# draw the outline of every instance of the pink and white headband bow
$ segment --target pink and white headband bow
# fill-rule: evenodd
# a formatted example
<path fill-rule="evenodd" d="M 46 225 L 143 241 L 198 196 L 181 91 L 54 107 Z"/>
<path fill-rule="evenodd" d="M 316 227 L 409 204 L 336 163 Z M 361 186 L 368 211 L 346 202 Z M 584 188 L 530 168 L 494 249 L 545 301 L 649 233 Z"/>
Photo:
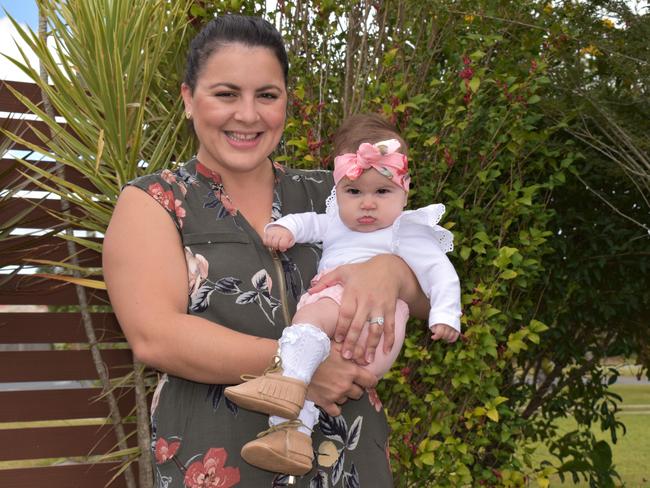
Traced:
<path fill-rule="evenodd" d="M 334 169 L 333 176 L 336 184 L 344 177 L 354 180 L 360 176 L 367 169 L 374 168 L 381 174 L 392 180 L 396 184 L 408 192 L 410 179 L 408 172 L 408 161 L 405 155 L 396 151 L 400 148 L 400 143 L 395 139 L 390 139 L 373 144 L 362 143 L 356 153 L 348 153 L 337 156 L 334 160 Z"/>

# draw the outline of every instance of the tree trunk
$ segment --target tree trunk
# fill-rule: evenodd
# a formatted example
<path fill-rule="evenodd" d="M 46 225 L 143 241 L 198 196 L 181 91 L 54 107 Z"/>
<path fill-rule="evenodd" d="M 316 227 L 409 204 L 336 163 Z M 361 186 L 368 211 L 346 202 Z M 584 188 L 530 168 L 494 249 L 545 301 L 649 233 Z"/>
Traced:
<path fill-rule="evenodd" d="M 111 421 L 116 435 L 119 450 L 124 450 L 128 449 L 125 433 L 116 398 L 112 390 L 108 373 L 101 356 L 88 306 L 88 302 L 85 288 L 79 285 L 74 285 L 77 295 L 84 328 L 88 341 L 94 365 L 100 379 L 102 387 L 102 393 L 109 405 Z M 39 36 L 43 43 L 47 44 L 47 18 L 42 8 L 39 8 Z M 76 244 L 68 239 L 67 244 L 68 254 L 73 265 L 79 267 L 79 262 L 77 256 Z M 127 488 L 138 488 L 130 464 L 124 472 Z M 54 120 L 55 114 L 48 97 L 44 90 L 40 90 L 45 110 L 49 117 Z M 61 207 L 63 214 L 69 214 L 70 206 L 66 199 L 61 199 Z M 40 78 L 44 83 L 48 83 L 48 73 L 41 64 L 40 69 Z M 65 168 L 61 165 L 57 165 L 56 172 L 58 177 L 65 179 Z M 76 278 L 82 277 L 78 271 L 73 271 Z M 72 235 L 72 229 L 68 228 L 65 233 Z M 50 137 L 54 139 L 54 135 L 50 130 Z M 125 458 L 124 462 L 131 462 Z"/>

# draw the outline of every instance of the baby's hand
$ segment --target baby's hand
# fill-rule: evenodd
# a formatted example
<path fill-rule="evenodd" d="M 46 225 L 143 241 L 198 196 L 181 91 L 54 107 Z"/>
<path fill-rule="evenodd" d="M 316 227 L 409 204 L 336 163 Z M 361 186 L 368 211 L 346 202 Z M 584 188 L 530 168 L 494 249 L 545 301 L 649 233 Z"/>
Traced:
<path fill-rule="evenodd" d="M 431 327 L 432 334 L 431 338 L 435 341 L 439 340 L 443 340 L 448 343 L 452 343 L 456 341 L 460 335 L 458 331 L 452 327 L 446 324 L 438 323 Z"/>
<path fill-rule="evenodd" d="M 285 251 L 294 245 L 295 241 L 293 234 L 287 229 L 279 225 L 270 225 L 265 229 L 263 240 L 264 245 L 272 249 L 283 252 Z"/>

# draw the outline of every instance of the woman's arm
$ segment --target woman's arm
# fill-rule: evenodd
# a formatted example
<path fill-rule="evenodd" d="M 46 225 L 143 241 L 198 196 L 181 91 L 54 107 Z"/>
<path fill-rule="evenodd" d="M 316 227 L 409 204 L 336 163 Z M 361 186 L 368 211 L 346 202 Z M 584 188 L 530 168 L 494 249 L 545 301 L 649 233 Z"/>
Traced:
<path fill-rule="evenodd" d="M 136 357 L 146 364 L 163 371 L 195 381 L 209 383 L 237 383 L 241 373 L 260 374 L 269 363 L 277 348 L 277 341 L 250 336 L 186 313 L 188 302 L 188 280 L 186 263 L 180 238 L 172 221 L 161 206 L 142 190 L 128 186 L 120 196 L 104 240 L 103 256 L 104 274 L 112 305 L 118 319 Z"/>
<path fill-rule="evenodd" d="M 120 196 L 104 240 L 103 261 L 105 278 L 113 308 L 135 356 L 144 363 L 162 371 L 194 381 L 212 384 L 234 384 L 240 382 L 240 374 L 261 374 L 277 350 L 277 341 L 243 334 L 205 319 L 187 314 L 188 298 L 188 275 L 182 244 L 176 228 L 164 209 L 144 191 L 134 187 L 127 187 Z M 329 413 L 334 414 L 338 409 L 337 403 L 360 396 L 360 389 L 374 385 L 375 379 L 371 374 L 350 361 L 332 355 L 317 375 L 315 383 L 310 389 L 310 395 Z M 342 375 L 346 380 L 332 386 L 332 366 L 345 369 Z"/>
<path fill-rule="evenodd" d="M 326 275 L 313 287 L 309 291 L 314 293 L 339 282 L 344 285 L 344 293 L 340 307 L 339 318 L 334 338 L 338 342 L 343 342 L 342 355 L 347 358 L 353 358 L 361 363 L 370 363 L 374 358 L 374 353 L 381 337 L 384 333 L 384 350 L 388 354 L 394 342 L 394 321 L 396 301 L 399 297 L 409 305 L 410 314 L 418 318 L 428 318 L 429 302 L 412 270 L 400 257 L 390 254 L 382 254 L 374 257 L 363 263 L 342 265 Z M 384 316 L 384 327 L 371 326 L 366 345 L 356 343 L 369 318 Z"/>

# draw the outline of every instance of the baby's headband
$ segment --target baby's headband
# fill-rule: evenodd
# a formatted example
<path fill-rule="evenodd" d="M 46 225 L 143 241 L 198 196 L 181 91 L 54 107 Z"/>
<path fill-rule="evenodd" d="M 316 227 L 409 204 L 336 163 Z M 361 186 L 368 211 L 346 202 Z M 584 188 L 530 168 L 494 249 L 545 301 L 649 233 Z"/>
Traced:
<path fill-rule="evenodd" d="M 400 143 L 395 139 L 390 139 L 373 144 L 362 143 L 356 153 L 348 153 L 338 156 L 334 160 L 334 169 L 333 176 L 336 184 L 344 177 L 354 180 L 360 176 L 367 169 L 374 168 L 381 174 L 392 180 L 396 184 L 408 192 L 410 179 L 408 172 L 408 161 L 405 155 L 396 151 L 400 148 Z"/>

